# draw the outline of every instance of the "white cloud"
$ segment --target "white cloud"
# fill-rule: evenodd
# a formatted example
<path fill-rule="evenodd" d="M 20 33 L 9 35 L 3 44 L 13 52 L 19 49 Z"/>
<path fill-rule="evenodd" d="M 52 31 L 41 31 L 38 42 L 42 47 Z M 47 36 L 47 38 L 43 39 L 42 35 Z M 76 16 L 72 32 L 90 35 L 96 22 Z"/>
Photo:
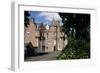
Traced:
<path fill-rule="evenodd" d="M 60 20 L 62 20 L 58 13 L 53 13 L 45 12 L 41 12 L 41 14 L 40 12 L 38 16 L 43 17 L 44 17 L 45 20 L 52 21 L 53 19 L 56 20 L 62 21 Z"/>

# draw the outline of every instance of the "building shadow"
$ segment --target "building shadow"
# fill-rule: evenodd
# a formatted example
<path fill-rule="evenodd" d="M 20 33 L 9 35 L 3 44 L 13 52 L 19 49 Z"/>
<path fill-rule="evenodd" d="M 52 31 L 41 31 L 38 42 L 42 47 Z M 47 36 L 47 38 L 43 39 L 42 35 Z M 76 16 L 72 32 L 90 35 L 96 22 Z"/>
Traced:
<path fill-rule="evenodd" d="M 24 57 L 25 59 L 29 57 L 33 57 L 42 56 L 48 54 L 48 52 L 38 52 L 36 51 L 37 47 L 33 47 L 32 43 L 31 42 L 29 43 L 25 46 L 26 50 L 24 52 Z"/>

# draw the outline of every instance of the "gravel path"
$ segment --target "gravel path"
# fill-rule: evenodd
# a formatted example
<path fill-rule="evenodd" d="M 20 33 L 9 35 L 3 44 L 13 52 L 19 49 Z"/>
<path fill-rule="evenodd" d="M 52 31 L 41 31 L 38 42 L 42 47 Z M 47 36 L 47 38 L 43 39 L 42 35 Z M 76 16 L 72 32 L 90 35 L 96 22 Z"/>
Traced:
<path fill-rule="evenodd" d="M 46 54 L 38 56 L 28 57 L 30 58 L 25 59 L 26 63 L 28 61 L 41 61 L 52 60 L 56 60 L 55 56 L 56 58 L 60 53 L 62 51 L 56 51 L 54 52 L 50 52 Z"/>

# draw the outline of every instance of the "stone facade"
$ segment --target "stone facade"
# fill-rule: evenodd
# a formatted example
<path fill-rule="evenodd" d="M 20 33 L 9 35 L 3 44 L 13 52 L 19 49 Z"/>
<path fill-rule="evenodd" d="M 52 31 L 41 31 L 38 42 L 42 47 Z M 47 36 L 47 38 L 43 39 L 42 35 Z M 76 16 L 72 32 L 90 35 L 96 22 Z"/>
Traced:
<path fill-rule="evenodd" d="M 27 44 L 31 43 L 32 47 L 33 46 L 32 50 L 33 48 L 35 52 L 51 52 L 61 50 L 67 45 L 67 37 L 64 33 L 61 28 L 60 23 L 61 22 L 57 21 L 54 20 L 51 26 L 46 25 L 42 24 L 37 24 L 32 21 L 31 20 L 28 26 L 24 28 L 24 42 L 25 47 L 27 46 L 25 44 Z"/>

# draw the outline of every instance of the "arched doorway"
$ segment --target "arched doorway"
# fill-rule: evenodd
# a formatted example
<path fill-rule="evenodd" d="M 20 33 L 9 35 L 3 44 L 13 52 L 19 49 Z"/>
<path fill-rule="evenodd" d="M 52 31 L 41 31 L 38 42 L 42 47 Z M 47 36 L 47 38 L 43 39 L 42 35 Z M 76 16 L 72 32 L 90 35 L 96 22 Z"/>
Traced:
<path fill-rule="evenodd" d="M 56 51 L 56 46 L 54 46 L 53 50 Z"/>

